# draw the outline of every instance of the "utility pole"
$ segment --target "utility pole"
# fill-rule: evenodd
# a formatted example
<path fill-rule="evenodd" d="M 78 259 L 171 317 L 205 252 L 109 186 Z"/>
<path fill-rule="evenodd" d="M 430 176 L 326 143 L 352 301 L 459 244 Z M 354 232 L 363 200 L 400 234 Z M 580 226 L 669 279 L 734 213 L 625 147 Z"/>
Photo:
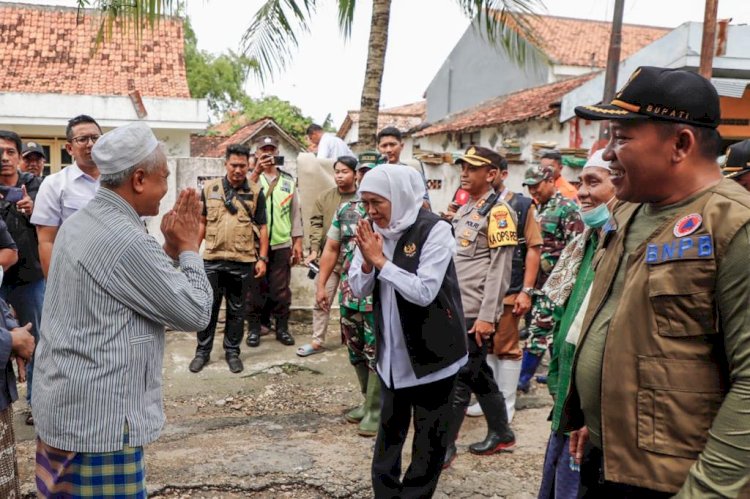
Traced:
<path fill-rule="evenodd" d="M 602 102 L 608 104 L 614 97 L 616 89 L 620 59 L 622 38 L 622 26 L 624 7 L 624 0 L 615 0 L 614 10 L 605 77 L 605 84 Z M 602 122 L 600 129 L 600 139 L 607 139 L 608 127 L 604 124 L 607 122 Z"/>
<path fill-rule="evenodd" d="M 714 56 L 718 6 L 718 0 L 706 0 L 704 18 L 700 59 L 699 74 L 705 78 L 710 79 L 712 75 L 712 65 Z"/>

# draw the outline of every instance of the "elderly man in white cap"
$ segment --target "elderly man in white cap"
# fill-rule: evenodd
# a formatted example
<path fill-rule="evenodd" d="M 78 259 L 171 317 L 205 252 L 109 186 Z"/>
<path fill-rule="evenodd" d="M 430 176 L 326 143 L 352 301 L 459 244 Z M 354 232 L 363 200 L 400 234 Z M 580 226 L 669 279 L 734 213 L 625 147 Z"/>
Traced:
<path fill-rule="evenodd" d="M 161 228 L 166 242 L 162 248 L 146 231 L 140 217 L 158 215 L 160 199 L 166 194 L 168 171 L 164 153 L 148 125 L 136 123 L 107 132 L 98 140 L 91 153 L 101 173 L 101 187 L 92 201 L 65 222 L 59 231 L 53 251 L 36 360 L 35 387 L 32 406 L 37 429 L 36 480 L 39 497 L 146 497 L 143 446 L 157 438 L 165 420 L 162 405 L 161 377 L 166 325 L 177 330 L 196 331 L 208 326 L 213 295 L 199 253 L 200 200 L 193 188 L 182 191 L 173 209 L 164 216 Z"/>
<path fill-rule="evenodd" d="M 551 433 L 548 443 L 539 498 L 573 499 L 578 497 L 580 478 L 578 469 L 571 461 L 568 447 L 569 436 L 560 430 L 560 418 L 563 404 L 570 383 L 573 358 L 584 314 L 586 313 L 594 272 L 592 263 L 599 240 L 607 230 L 613 230 L 609 223 L 613 206 L 616 202 L 614 186 L 610 178 L 610 162 L 603 159 L 603 149 L 592 154 L 580 173 L 580 186 L 577 192 L 581 207 L 581 217 L 586 227 L 583 233 L 578 235 L 565 247 L 558 262 L 544 286 L 544 299 L 550 300 L 549 309 L 554 311 L 555 322 L 553 326 L 553 341 L 554 347 L 548 373 L 548 388 L 555 402 L 553 407 Z"/>

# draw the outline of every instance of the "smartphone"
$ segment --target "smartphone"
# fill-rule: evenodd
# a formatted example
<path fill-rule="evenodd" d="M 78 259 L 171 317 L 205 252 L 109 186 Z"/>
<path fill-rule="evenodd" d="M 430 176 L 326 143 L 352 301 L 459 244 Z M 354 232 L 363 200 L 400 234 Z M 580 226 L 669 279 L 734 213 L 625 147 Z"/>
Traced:
<path fill-rule="evenodd" d="M 0 190 L 0 195 L 2 195 L 2 199 L 8 202 L 15 203 L 19 202 L 23 197 L 23 192 L 21 188 L 15 187 L 5 187 Z"/>
<path fill-rule="evenodd" d="M 283 166 L 285 164 L 284 160 L 284 156 L 274 156 L 275 165 L 279 166 Z"/>

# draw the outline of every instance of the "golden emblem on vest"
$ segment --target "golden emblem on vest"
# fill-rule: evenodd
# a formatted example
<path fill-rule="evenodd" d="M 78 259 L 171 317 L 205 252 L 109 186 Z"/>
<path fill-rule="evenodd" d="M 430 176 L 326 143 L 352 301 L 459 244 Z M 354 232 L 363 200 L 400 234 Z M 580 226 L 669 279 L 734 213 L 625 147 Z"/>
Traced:
<path fill-rule="evenodd" d="M 465 239 L 461 239 L 460 242 L 460 246 L 463 247 L 467 247 L 470 245 L 470 241 L 469 241 Z"/>
<path fill-rule="evenodd" d="M 488 223 L 488 245 L 491 249 L 503 246 L 516 246 L 518 242 L 515 222 L 511 216 L 509 210 L 503 205 L 497 205 L 490 211 L 490 223 Z"/>
<path fill-rule="evenodd" d="M 409 243 L 411 244 L 406 244 L 403 249 L 403 251 L 404 255 L 408 257 L 412 257 L 416 254 L 417 248 L 416 244 L 414 243 Z"/>

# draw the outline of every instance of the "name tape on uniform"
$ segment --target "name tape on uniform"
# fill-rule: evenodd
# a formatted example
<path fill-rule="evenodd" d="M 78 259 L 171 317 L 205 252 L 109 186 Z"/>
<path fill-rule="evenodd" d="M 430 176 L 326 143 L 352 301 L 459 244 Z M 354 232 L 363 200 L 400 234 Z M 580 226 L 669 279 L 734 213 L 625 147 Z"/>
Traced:
<path fill-rule="evenodd" d="M 682 237 L 667 243 L 656 244 L 652 243 L 647 245 L 645 257 L 645 262 L 648 264 L 662 263 L 675 260 L 702 258 L 709 258 L 713 256 L 714 250 L 712 236 L 708 235 L 688 237 Z"/>

